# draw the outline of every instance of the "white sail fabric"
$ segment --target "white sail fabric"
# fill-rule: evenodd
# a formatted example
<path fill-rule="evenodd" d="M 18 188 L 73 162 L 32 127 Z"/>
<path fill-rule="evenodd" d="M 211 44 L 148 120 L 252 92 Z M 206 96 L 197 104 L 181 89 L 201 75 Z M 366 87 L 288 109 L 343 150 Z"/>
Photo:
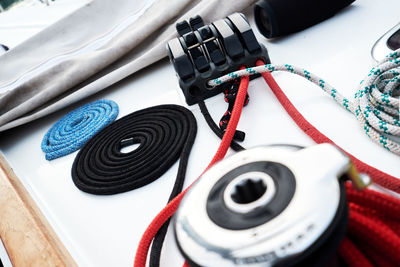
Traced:
<path fill-rule="evenodd" d="M 199 14 L 208 23 L 242 10 L 257 0 L 242 0 L 238 1 L 224 0 L 129 0 L 95 0 L 21 44 L 0 57 L 0 131 L 4 131 L 47 115 L 104 89 L 143 68 L 161 59 L 166 56 L 166 42 L 176 36 L 175 23 Z"/>

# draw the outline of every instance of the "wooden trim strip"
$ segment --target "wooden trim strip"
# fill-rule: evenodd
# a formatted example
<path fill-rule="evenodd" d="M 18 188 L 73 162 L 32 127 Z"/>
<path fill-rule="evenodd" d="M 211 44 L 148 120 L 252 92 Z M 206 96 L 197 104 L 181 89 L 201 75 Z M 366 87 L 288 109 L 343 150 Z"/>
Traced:
<path fill-rule="evenodd" d="M 17 177 L 7 162 L 4 156 L 0 152 L 0 236 L 6 249 L 10 259 L 14 267 L 25 266 L 38 266 L 42 267 L 49 266 L 77 266 L 75 262 L 58 237 L 38 207 L 21 182 Z"/>

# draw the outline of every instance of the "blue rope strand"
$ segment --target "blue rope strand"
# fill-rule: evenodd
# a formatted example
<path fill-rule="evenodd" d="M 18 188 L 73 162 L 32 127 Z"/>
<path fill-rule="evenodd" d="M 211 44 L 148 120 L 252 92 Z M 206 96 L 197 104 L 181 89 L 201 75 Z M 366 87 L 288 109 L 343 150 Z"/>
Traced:
<path fill-rule="evenodd" d="M 79 149 L 98 132 L 106 126 L 115 120 L 118 115 L 119 111 L 118 105 L 114 101 L 108 100 L 98 100 L 87 104 L 69 113 L 62 118 L 51 127 L 42 140 L 41 147 L 42 151 L 45 152 L 45 158 L 48 160 L 52 160 L 69 154 Z"/>

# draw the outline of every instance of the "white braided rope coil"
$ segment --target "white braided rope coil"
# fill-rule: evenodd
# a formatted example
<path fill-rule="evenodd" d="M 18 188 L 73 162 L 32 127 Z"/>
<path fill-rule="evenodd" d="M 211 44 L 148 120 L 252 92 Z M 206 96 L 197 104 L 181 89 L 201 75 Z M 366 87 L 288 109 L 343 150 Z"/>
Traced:
<path fill-rule="evenodd" d="M 333 87 L 317 76 L 304 69 L 292 66 L 287 64 L 283 65 L 270 64 L 241 70 L 234 72 L 208 82 L 209 86 L 214 87 L 242 76 L 246 76 L 265 72 L 284 71 L 296 74 L 303 77 L 319 86 L 343 107 L 354 114 L 364 129 L 367 135 L 374 141 L 395 154 L 400 155 L 400 108 L 399 104 L 400 88 L 400 49 L 389 55 L 370 71 L 367 77 L 362 81 L 355 95 L 354 102 L 350 101 L 342 95 Z"/>

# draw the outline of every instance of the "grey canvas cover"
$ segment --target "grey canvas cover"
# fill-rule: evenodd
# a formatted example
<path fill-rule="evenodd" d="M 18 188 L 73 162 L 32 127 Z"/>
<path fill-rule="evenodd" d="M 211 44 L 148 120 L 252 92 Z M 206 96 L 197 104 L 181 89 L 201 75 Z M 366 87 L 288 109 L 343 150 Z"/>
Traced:
<path fill-rule="evenodd" d="M 207 23 L 226 17 L 232 13 L 240 11 L 254 3 L 257 0 L 149 0 L 145 1 L 135 0 L 94 0 L 6 53 L 0 56 L 0 132 L 29 122 L 49 114 L 87 97 L 115 83 L 166 56 L 166 42 L 176 36 L 175 22 L 200 14 Z"/>

